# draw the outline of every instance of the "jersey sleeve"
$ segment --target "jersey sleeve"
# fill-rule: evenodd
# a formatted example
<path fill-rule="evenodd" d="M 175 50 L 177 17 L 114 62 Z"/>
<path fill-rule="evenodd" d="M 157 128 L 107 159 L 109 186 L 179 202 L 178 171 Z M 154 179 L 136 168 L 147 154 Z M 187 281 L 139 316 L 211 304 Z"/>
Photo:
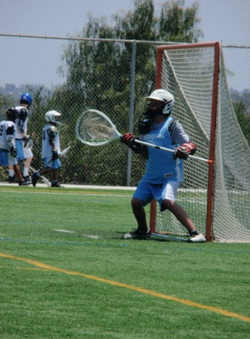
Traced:
<path fill-rule="evenodd" d="M 180 122 L 177 122 L 174 130 L 172 136 L 172 141 L 173 145 L 182 145 L 182 144 L 190 141 L 190 137 L 189 136 L 185 131 L 183 127 Z"/>

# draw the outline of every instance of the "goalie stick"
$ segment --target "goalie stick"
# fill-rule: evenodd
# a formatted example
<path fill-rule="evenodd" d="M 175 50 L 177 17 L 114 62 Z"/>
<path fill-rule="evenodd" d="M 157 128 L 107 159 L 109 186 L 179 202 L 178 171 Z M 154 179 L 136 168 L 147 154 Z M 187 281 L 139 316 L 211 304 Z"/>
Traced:
<path fill-rule="evenodd" d="M 94 109 L 88 109 L 81 114 L 77 120 L 75 129 L 77 138 L 83 143 L 90 146 L 99 146 L 104 145 L 112 141 L 117 139 L 121 139 L 122 135 L 117 129 L 113 123 L 108 116 L 98 110 Z M 133 140 L 137 143 L 161 150 L 174 153 L 175 150 L 155 145 L 155 144 L 145 142 L 138 139 Z M 214 162 L 194 155 L 190 155 L 187 157 L 197 160 L 205 162 L 209 164 Z"/>

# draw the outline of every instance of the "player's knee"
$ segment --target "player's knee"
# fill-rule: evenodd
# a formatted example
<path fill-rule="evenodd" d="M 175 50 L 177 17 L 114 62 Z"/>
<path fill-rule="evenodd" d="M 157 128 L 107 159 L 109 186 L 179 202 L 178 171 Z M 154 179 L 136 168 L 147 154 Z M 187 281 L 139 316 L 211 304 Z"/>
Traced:
<path fill-rule="evenodd" d="M 131 203 L 133 209 L 136 208 L 142 208 L 143 206 L 143 201 L 140 200 L 135 198 L 132 198 Z"/>
<path fill-rule="evenodd" d="M 176 201 L 170 200 L 165 199 L 165 200 L 162 201 L 161 206 L 161 212 L 166 210 L 170 210 L 170 212 L 172 208 L 175 202 Z"/>

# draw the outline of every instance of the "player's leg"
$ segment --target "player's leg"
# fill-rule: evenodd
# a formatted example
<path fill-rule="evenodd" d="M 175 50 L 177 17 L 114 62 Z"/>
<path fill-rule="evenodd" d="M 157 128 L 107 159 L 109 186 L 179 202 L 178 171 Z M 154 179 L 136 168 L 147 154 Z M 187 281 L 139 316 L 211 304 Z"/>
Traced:
<path fill-rule="evenodd" d="M 146 183 L 141 181 L 138 186 L 135 192 L 131 201 L 131 204 L 134 216 L 137 222 L 137 228 L 135 231 L 127 233 L 122 237 L 125 239 L 137 239 L 141 240 L 150 238 L 150 233 L 148 229 L 146 217 L 145 206 L 152 201 L 153 197 L 150 187 L 150 185 Z"/>
<path fill-rule="evenodd" d="M 61 167 L 61 164 L 60 159 L 57 159 L 53 161 L 51 159 L 53 158 L 49 157 L 48 158 L 44 158 L 44 168 L 37 172 L 32 175 L 32 182 L 33 186 L 36 186 L 36 184 L 40 176 L 46 174 L 51 173 L 52 175 L 51 187 L 62 187 L 58 182 L 58 174 Z"/>
<path fill-rule="evenodd" d="M 28 184 L 23 178 L 20 168 L 18 164 L 17 158 L 14 158 L 9 152 L 8 154 L 8 166 L 13 166 L 13 168 L 15 175 L 17 178 L 19 182 L 19 185 L 28 185 Z"/>
<path fill-rule="evenodd" d="M 51 187 L 63 187 L 59 184 L 58 180 L 59 170 L 59 168 L 54 169 L 53 167 L 52 169 L 52 176 Z"/>
<path fill-rule="evenodd" d="M 148 232 L 147 222 L 146 218 L 146 214 L 143 201 L 135 198 L 133 198 L 131 202 L 132 210 L 138 225 L 138 228 L 141 232 L 146 233 Z"/>
<path fill-rule="evenodd" d="M 29 157 L 31 158 L 26 158 L 24 162 L 23 172 L 23 176 L 25 180 L 25 181 L 29 181 L 30 183 L 30 178 L 29 173 L 30 165 L 33 158 L 34 157 Z"/>
<path fill-rule="evenodd" d="M 13 165 L 9 165 L 8 168 L 8 182 L 10 183 L 14 183 L 15 181 L 15 176 L 14 169 Z"/>
<path fill-rule="evenodd" d="M 206 242 L 205 237 L 201 234 L 199 232 L 185 210 L 176 202 L 177 192 L 179 185 L 180 184 L 176 181 L 168 181 L 164 186 L 162 192 L 161 200 L 159 201 L 160 205 L 161 211 L 168 210 L 177 218 L 188 231 L 190 235 L 189 241 L 194 242 Z"/>
<path fill-rule="evenodd" d="M 43 161 L 44 163 L 44 167 L 40 170 L 39 170 L 36 172 L 32 174 L 32 185 L 35 187 L 37 183 L 37 182 L 39 179 L 40 175 L 42 175 L 50 173 L 52 170 L 51 166 L 50 168 L 49 166 L 51 162 L 51 157 L 47 157 L 49 158 L 44 158 Z"/>
<path fill-rule="evenodd" d="M 62 187 L 59 183 L 58 181 L 59 171 L 61 167 L 61 163 L 59 158 L 57 159 L 53 161 L 52 161 L 51 165 L 52 171 L 52 176 L 51 187 Z"/>
<path fill-rule="evenodd" d="M 24 180 L 30 183 L 31 183 L 30 177 L 29 175 L 29 171 L 31 163 L 33 158 L 33 154 L 31 150 L 31 148 L 28 148 L 24 147 L 24 142 L 22 141 L 20 146 L 21 150 L 19 152 L 21 153 L 24 160 L 23 165 L 24 165 L 23 170 L 23 174 Z"/>

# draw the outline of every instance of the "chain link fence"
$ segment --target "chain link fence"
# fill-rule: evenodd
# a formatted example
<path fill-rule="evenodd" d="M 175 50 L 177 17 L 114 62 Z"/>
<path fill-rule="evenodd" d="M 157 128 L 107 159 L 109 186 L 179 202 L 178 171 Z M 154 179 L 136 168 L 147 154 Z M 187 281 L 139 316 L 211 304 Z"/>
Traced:
<path fill-rule="evenodd" d="M 0 62 L 8 72 L 10 80 L 6 83 L 0 83 L 0 94 L 7 97 L 8 106 L 14 106 L 18 104 L 19 97 L 22 92 L 30 92 L 34 98 L 28 128 L 28 133 L 34 141 L 33 151 L 34 155 L 32 166 L 39 169 L 42 165 L 41 153 L 42 135 L 42 129 L 45 124 L 44 115 L 49 109 L 54 109 L 62 113 L 60 135 L 62 149 L 71 146 L 66 158 L 62 160 L 62 167 L 60 173 L 60 181 L 65 183 L 128 186 L 136 186 L 144 171 L 145 164 L 142 158 L 134 154 L 125 146 L 117 140 L 103 146 L 93 147 L 84 145 L 76 139 L 75 124 L 79 115 L 88 108 L 95 108 L 107 114 L 117 127 L 121 134 L 130 131 L 138 134 L 137 125 L 142 116 L 145 106 L 145 98 L 154 87 L 156 63 L 155 58 L 156 47 L 160 42 L 98 39 L 64 38 L 54 37 L 23 36 L 0 34 L 0 46 L 8 40 L 10 48 L 2 50 L 0 57 Z M 250 47 L 226 46 L 223 49 L 228 75 L 228 84 L 232 93 L 232 97 L 236 104 L 236 112 L 246 140 L 250 143 L 250 88 L 245 88 L 241 81 L 242 72 L 249 67 Z M 0 168 L 0 181 L 6 181 L 7 175 L 6 168 Z M 1 119 L 5 119 L 6 103 L 1 103 Z M 235 63 L 243 65 L 235 70 Z"/>

